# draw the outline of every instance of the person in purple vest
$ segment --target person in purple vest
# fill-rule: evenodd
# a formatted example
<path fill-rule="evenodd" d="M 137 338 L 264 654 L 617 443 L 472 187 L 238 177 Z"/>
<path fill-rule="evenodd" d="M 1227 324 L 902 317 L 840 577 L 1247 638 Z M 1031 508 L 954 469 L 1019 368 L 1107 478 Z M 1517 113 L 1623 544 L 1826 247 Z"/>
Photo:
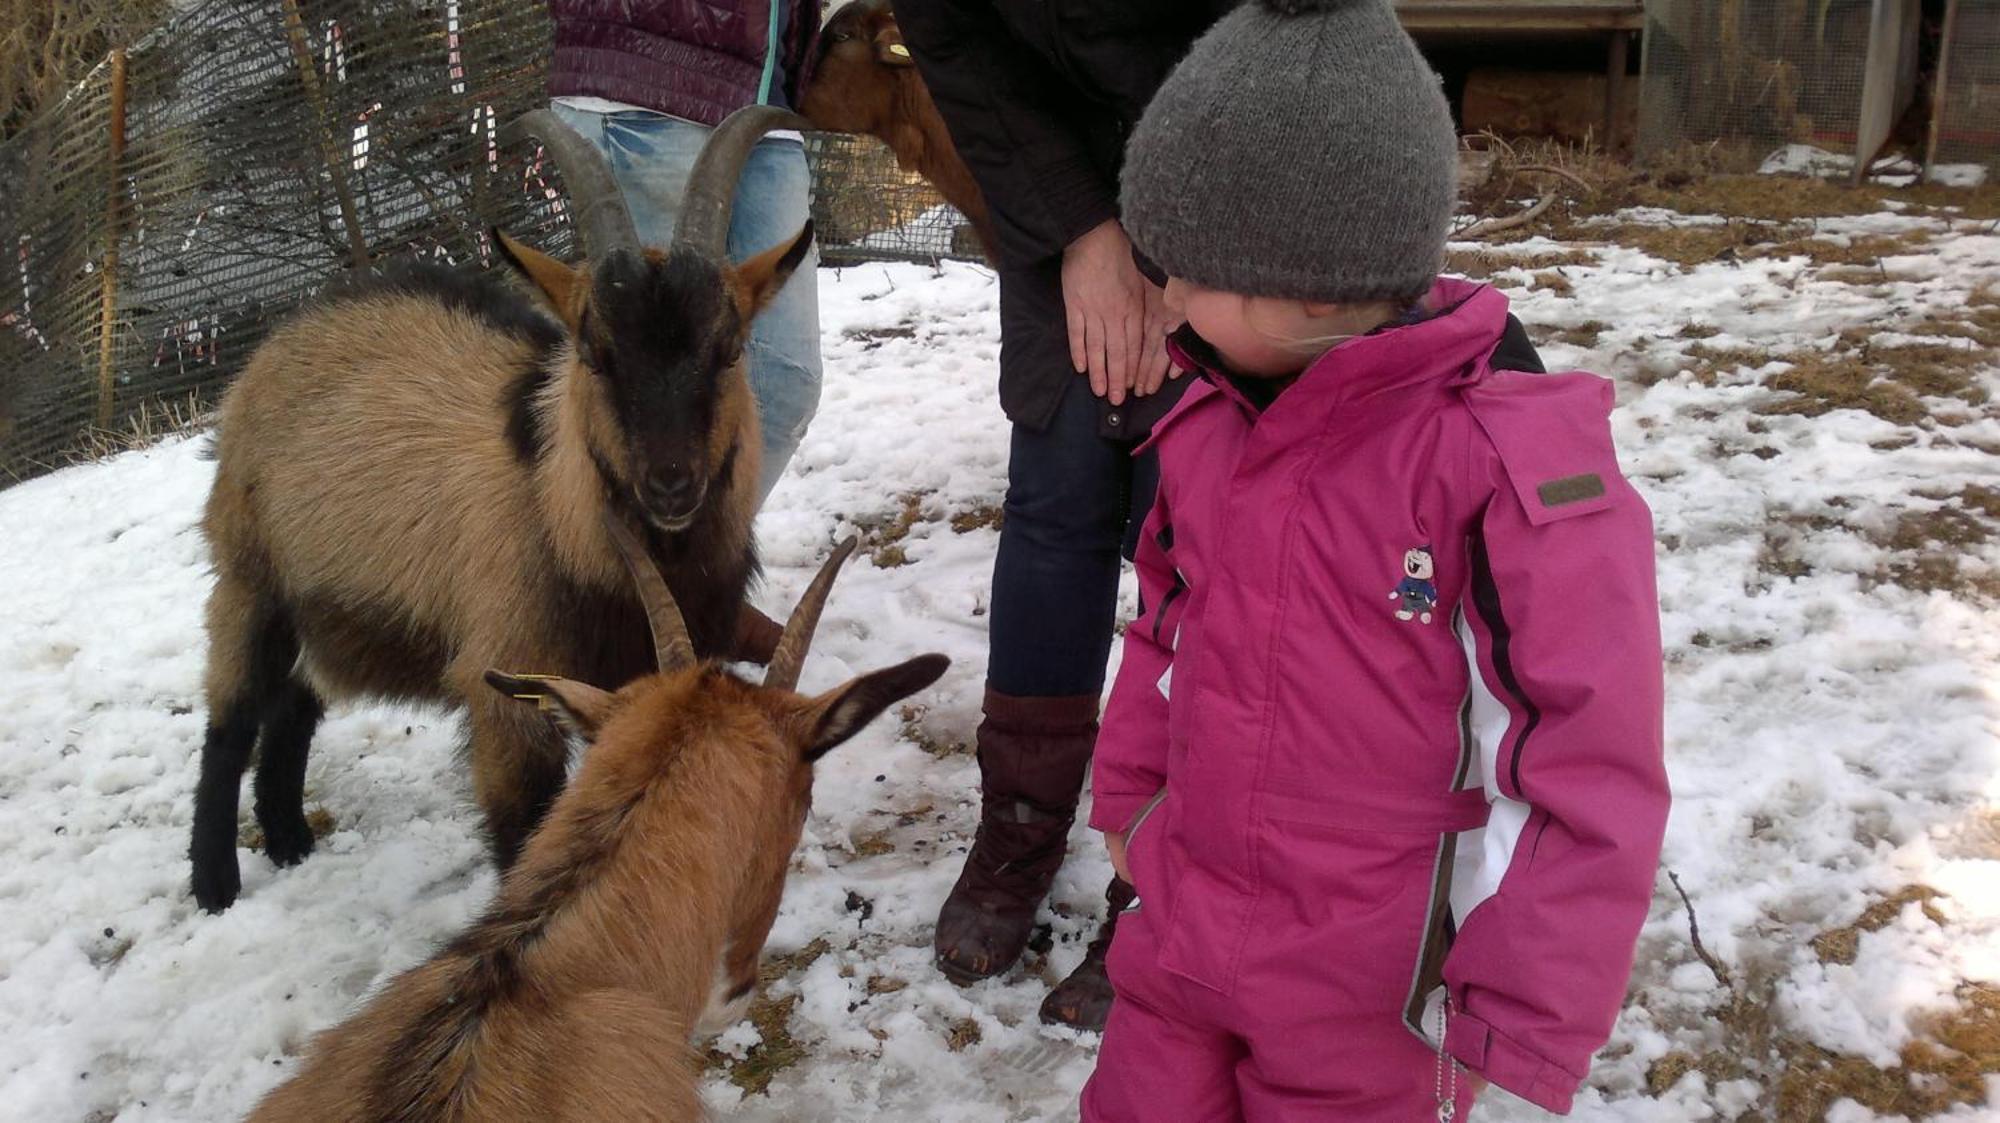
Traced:
<path fill-rule="evenodd" d="M 548 86 L 556 115 L 602 151 L 626 201 L 639 237 L 648 246 L 669 242 L 685 184 L 708 134 L 730 113 L 749 104 L 795 107 L 819 24 L 817 6 L 807 0 L 550 0 L 555 42 Z M 764 449 L 759 505 L 783 474 L 817 409 L 822 380 L 815 270 L 818 260 L 816 248 L 754 324 L 749 349 L 751 387 L 759 407 Z M 801 136 L 781 131 L 768 136 L 756 147 L 739 181 L 728 239 L 729 255 L 739 260 L 792 238 L 808 217 L 811 185 Z"/>

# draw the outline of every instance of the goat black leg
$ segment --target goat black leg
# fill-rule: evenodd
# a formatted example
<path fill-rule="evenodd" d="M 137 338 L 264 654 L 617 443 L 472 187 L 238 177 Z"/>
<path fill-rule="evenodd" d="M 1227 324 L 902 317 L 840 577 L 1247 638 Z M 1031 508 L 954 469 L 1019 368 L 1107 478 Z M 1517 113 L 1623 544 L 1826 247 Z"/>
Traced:
<path fill-rule="evenodd" d="M 532 710 L 496 696 L 470 699 L 471 756 L 475 798 L 485 817 L 488 840 L 496 866 L 503 872 L 511 867 L 566 781 L 566 747 L 557 731 Z"/>
<path fill-rule="evenodd" d="M 209 717 L 196 791 L 190 852 L 193 890 L 200 907 L 216 913 L 231 905 L 240 891 L 240 871 L 236 855 L 237 825 L 241 779 L 258 735 L 260 714 L 276 687 L 287 680 L 297 656 L 297 643 L 278 603 L 240 580 L 223 572 L 208 603 L 209 658 L 207 690 Z"/>
<path fill-rule="evenodd" d="M 294 675 L 279 687 L 264 715 L 255 781 L 255 812 L 265 839 L 265 855 L 280 868 L 300 862 L 313 850 L 315 839 L 304 815 L 303 782 L 311 739 L 324 712 L 323 702 L 311 687 Z"/>

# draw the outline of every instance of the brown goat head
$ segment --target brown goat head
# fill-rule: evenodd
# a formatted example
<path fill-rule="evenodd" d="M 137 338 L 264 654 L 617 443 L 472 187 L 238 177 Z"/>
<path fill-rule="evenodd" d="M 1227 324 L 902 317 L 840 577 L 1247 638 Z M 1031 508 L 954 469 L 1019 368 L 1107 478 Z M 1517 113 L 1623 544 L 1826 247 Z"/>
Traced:
<path fill-rule="evenodd" d="M 623 247 L 610 250 L 599 263 L 570 266 L 496 231 L 494 236 L 505 258 L 532 284 L 566 328 L 577 360 L 598 377 L 584 381 L 594 400 L 585 408 L 587 439 L 606 483 L 628 492 L 650 523 L 669 533 L 688 527 L 703 504 L 711 481 L 728 478 L 732 459 L 752 454 L 739 446 L 741 427 L 732 412 L 751 409 L 743 358 L 752 320 L 775 296 L 807 254 L 814 236 L 810 221 L 795 238 L 739 264 L 720 263 L 694 247 L 682 245 L 636 253 Z"/>
<path fill-rule="evenodd" d="M 893 151 L 901 168 L 919 173 L 970 220 L 989 250 L 993 247 L 987 207 L 970 170 L 963 163 L 899 29 L 889 0 L 854 0 L 835 12 L 824 26 L 811 84 L 800 99 L 800 112 L 818 129 L 868 135 L 883 141 Z"/>
<path fill-rule="evenodd" d="M 576 772 L 508 872 L 489 909 L 424 963 L 398 976 L 355 1015 L 318 1038 L 297 1074 L 259 1105 L 252 1122 L 480 1119 L 657 1119 L 689 1123 L 702 1117 L 691 1039 L 731 1024 L 755 987 L 759 955 L 778 909 L 789 864 L 809 808 L 814 763 L 898 700 L 935 682 L 949 661 L 925 655 L 808 697 L 793 688 L 836 570 L 854 548 L 851 538 L 824 566 L 795 611 L 763 683 L 753 684 L 693 655 L 678 608 L 631 524 L 612 514 L 606 528 L 631 571 L 654 633 L 661 668 L 612 692 L 566 678 L 487 672 L 486 681 L 505 695 L 535 704 L 584 747 Z"/>
<path fill-rule="evenodd" d="M 803 696 L 794 688 L 835 575 L 857 546 L 851 537 L 827 560 L 792 616 L 761 684 L 751 684 L 711 662 L 695 661 L 678 607 L 638 537 L 614 515 L 606 525 L 632 573 L 655 635 L 661 670 L 613 692 L 559 677 L 488 672 L 487 683 L 509 696 L 538 706 L 583 755 L 574 779 L 552 815 L 549 841 L 531 840 L 523 861 L 529 868 L 570 848 L 561 837 L 566 805 L 631 802 L 663 778 L 720 777 L 703 799 L 713 812 L 731 817 L 728 844 L 741 873 L 727 907 L 727 951 L 703 1020 L 711 1030 L 735 1020 L 723 1011 L 748 996 L 755 983 L 758 959 L 781 899 L 786 870 L 809 811 L 813 764 L 860 731 L 891 705 L 934 683 L 950 665 L 944 655 L 925 655 L 860 676 L 823 693 Z M 670 829 L 653 836 L 667 844 L 677 833 Z"/>

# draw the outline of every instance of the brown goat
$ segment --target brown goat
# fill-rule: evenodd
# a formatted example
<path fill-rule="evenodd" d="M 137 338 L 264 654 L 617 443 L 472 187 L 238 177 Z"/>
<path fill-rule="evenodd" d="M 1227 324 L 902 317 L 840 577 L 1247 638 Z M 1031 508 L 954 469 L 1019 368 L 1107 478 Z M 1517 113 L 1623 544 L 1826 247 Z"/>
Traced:
<path fill-rule="evenodd" d="M 836 11 L 821 31 L 819 52 L 809 86 L 800 99 L 800 112 L 818 129 L 875 136 L 892 150 L 901 169 L 919 173 L 952 205 L 968 218 L 990 255 L 994 244 L 988 210 L 974 178 L 962 160 L 902 37 L 888 0 L 855 0 Z"/>
<path fill-rule="evenodd" d="M 742 355 L 751 320 L 804 258 L 812 231 L 736 266 L 726 263 L 727 194 L 758 135 L 798 118 L 765 110 L 724 124 L 699 160 L 673 246 L 637 252 L 617 196 L 607 198 L 617 222 L 585 225 L 597 265 L 570 267 L 499 235 L 504 256 L 534 285 L 534 297 L 487 278 L 427 266 L 361 282 L 279 328 L 259 348 L 220 408 L 216 478 L 203 522 L 218 577 L 208 605 L 207 726 L 190 851 L 196 900 L 207 910 L 227 908 L 241 888 L 236 849 L 239 784 L 253 745 L 259 746 L 255 809 L 272 862 L 289 866 L 312 850 L 301 793 L 308 749 L 326 700 L 350 697 L 438 700 L 468 707 L 472 782 L 500 866 L 509 864 L 563 781 L 563 745 L 548 727 L 481 686 L 485 668 L 522 665 L 617 687 L 653 665 L 645 619 L 602 523 L 607 510 L 632 518 L 686 605 L 694 649 L 704 657 L 728 654 L 756 562 L 751 527 L 761 445 Z"/>
<path fill-rule="evenodd" d="M 353 1018 L 319 1036 L 299 1073 L 265 1099 L 250 1118 L 258 1123 L 516 1120 L 693 1120 L 700 1114 L 691 1036 L 731 1024 L 754 988 L 759 955 L 777 910 L 810 799 L 812 764 L 894 703 L 937 680 L 949 661 L 931 654 L 859 678 L 813 698 L 794 693 L 797 675 L 835 571 L 854 547 L 851 539 L 827 563 L 795 612 L 762 687 L 693 659 L 672 598 L 633 535 L 621 542 L 661 639 L 662 668 L 612 694 L 568 679 L 488 674 L 496 691 L 537 704 L 574 737 L 588 741 L 577 772 L 504 880 L 490 910 L 427 962 L 398 976 Z"/>

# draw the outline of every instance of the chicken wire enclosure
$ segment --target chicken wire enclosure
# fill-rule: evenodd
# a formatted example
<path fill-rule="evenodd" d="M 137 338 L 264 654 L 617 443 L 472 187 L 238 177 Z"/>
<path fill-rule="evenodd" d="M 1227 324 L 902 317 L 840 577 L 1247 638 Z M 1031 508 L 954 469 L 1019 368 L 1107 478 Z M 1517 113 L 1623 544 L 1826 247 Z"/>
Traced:
<path fill-rule="evenodd" d="M 981 246 L 968 220 L 917 174 L 900 168 L 888 147 L 872 137 L 815 132 L 805 138 L 814 181 L 813 217 L 823 263 L 838 265 L 873 260 L 938 261 L 945 258 L 982 259 Z"/>
<path fill-rule="evenodd" d="M 545 9 L 523 0 L 214 0 L 183 11 L 120 58 L 115 57 L 0 149 L 0 243 L 8 260 L 0 275 L 0 482 L 56 467 L 93 427 L 120 428 L 142 408 L 165 402 L 210 402 L 275 320 L 352 265 L 412 254 L 452 262 L 488 261 L 487 228 L 498 224 L 560 254 L 570 251 L 559 179 L 538 154 L 504 150 L 498 126 L 545 101 L 541 68 L 549 42 Z"/>
<path fill-rule="evenodd" d="M 2000 0 L 1957 0 L 1947 16 L 1948 29 L 1939 66 L 1935 114 L 1935 162 L 1942 164 L 1979 164 L 1989 169 L 1989 178 L 2000 171 Z"/>
<path fill-rule="evenodd" d="M 1642 155 L 1657 155 L 1691 142 L 1709 144 L 1751 166 L 1776 147 L 1794 142 L 1851 154 L 1859 128 L 1873 12 L 1871 0 L 1647 0 L 1639 148 Z"/>
<path fill-rule="evenodd" d="M 0 486 L 62 465 L 101 427 L 117 431 L 162 405 L 210 405 L 273 324 L 354 264 L 414 255 L 450 263 L 493 264 L 486 231 L 496 225 L 557 256 L 574 257 L 560 177 L 539 152 L 511 151 L 499 138 L 507 121 L 545 103 L 550 31 L 544 0 L 210 0 L 191 6 L 96 72 L 0 147 Z M 968 226 L 917 177 L 899 169 L 885 147 L 867 138 L 812 134 L 806 139 L 816 175 L 814 210 L 823 258 L 830 263 L 979 256 Z"/>

